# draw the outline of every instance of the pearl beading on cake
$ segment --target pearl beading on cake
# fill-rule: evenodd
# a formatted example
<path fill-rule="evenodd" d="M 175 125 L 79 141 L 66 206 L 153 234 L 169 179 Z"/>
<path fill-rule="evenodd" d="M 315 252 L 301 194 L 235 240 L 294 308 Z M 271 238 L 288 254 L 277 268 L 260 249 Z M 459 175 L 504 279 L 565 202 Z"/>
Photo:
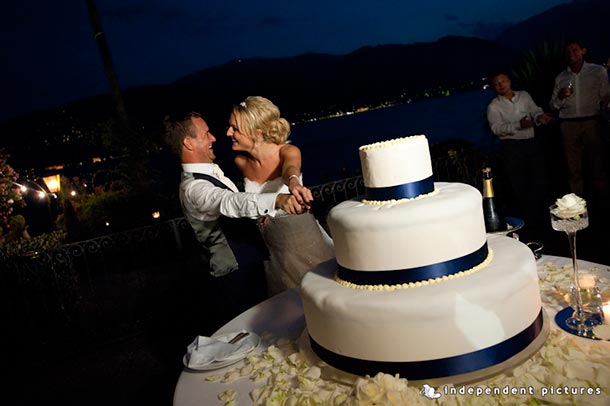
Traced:
<path fill-rule="evenodd" d="M 491 249 L 489 249 L 488 254 L 484 261 L 472 268 L 452 274 L 436 278 L 429 279 L 421 281 L 398 284 L 390 285 L 386 284 L 374 285 L 359 285 L 341 279 L 336 272 L 334 277 L 335 281 L 344 286 L 353 289 L 375 291 L 393 291 L 403 289 L 415 288 L 432 284 L 451 280 L 472 274 L 481 270 L 491 263 L 493 259 L 493 253 Z"/>
<path fill-rule="evenodd" d="M 425 138 L 425 135 L 416 135 L 388 140 L 374 143 L 366 145 L 359 147 L 359 151 L 363 151 L 367 150 L 384 148 L 392 146 L 401 144 L 414 142 L 421 138 Z"/>
<path fill-rule="evenodd" d="M 429 193 L 420 195 L 416 197 L 412 198 L 395 199 L 385 200 L 373 200 L 363 199 L 361 203 L 368 205 L 373 205 L 382 206 L 387 205 L 400 204 L 421 199 L 434 196 L 439 193 L 438 189 L 436 189 Z"/>

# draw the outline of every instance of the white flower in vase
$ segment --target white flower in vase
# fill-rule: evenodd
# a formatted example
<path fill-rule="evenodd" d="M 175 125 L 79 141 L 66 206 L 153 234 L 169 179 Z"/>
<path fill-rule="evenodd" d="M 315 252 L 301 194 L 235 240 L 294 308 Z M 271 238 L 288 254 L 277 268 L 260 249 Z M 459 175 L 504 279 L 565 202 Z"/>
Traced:
<path fill-rule="evenodd" d="M 562 198 L 555 200 L 556 208 L 553 209 L 552 212 L 555 216 L 565 219 L 575 218 L 578 219 L 578 216 L 586 212 L 586 201 L 580 197 L 573 193 L 564 195 Z"/>

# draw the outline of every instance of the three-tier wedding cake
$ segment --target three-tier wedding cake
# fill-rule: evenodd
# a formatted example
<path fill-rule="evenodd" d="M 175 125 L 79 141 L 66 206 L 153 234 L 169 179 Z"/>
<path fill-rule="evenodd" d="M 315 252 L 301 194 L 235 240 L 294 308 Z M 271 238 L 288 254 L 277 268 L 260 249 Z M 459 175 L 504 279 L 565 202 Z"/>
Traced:
<path fill-rule="evenodd" d="M 510 237 L 486 235 L 484 224 L 481 195 L 477 189 L 461 183 L 434 183 L 428 142 L 425 136 L 419 135 L 364 146 L 359 149 L 366 192 L 365 198 L 346 201 L 333 208 L 327 219 L 335 247 L 336 259 L 323 263 L 304 276 L 300 287 L 311 347 L 320 358 L 332 366 L 354 374 L 374 376 L 377 372 L 399 373 L 401 377 L 416 380 L 448 377 L 490 368 L 520 354 L 534 342 L 542 339 L 543 316 L 534 257 L 527 246 Z"/>

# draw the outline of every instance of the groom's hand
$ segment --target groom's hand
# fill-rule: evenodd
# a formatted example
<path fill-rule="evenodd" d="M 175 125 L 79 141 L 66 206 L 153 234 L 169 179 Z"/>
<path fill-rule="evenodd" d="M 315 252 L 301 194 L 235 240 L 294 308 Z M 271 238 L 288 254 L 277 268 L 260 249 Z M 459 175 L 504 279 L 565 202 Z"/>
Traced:
<path fill-rule="evenodd" d="M 296 198 L 298 203 L 308 207 L 309 208 L 313 199 L 312 193 L 310 189 L 300 184 L 294 184 L 291 182 L 289 189 L 290 193 Z M 292 181 L 296 179 L 291 179 Z"/>
<path fill-rule="evenodd" d="M 304 213 L 305 207 L 298 203 L 296 199 L 293 195 L 289 194 L 278 194 L 276 198 L 276 208 L 284 211 L 289 214 L 299 214 Z"/>

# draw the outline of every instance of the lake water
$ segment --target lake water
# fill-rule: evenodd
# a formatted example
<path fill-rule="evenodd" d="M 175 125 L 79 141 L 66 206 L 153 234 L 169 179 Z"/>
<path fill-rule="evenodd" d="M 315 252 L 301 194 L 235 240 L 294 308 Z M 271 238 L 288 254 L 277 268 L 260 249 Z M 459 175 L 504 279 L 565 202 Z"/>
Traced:
<path fill-rule="evenodd" d="M 495 143 L 495 139 L 488 126 L 486 116 L 486 107 L 495 95 L 492 89 L 459 93 L 451 96 L 428 99 L 383 109 L 296 125 L 292 127 L 291 141 L 302 150 L 304 179 L 306 184 L 313 185 L 348 176 L 354 176 L 360 169 L 358 147 L 375 142 L 418 134 L 426 135 L 430 144 L 451 140 L 464 140 L 479 148 L 489 148 Z"/>

